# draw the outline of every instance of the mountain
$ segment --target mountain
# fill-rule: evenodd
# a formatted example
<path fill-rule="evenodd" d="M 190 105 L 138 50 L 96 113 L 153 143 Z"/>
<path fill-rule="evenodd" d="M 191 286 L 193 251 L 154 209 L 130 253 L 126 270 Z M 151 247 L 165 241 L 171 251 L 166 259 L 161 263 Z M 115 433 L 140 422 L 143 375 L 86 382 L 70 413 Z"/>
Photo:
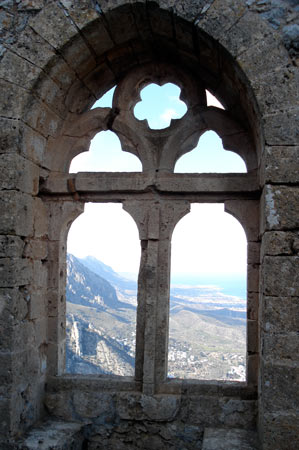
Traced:
<path fill-rule="evenodd" d="M 88 257 L 80 260 L 72 255 L 67 256 L 67 286 L 66 290 L 67 306 L 67 324 L 66 369 L 68 373 L 134 375 L 136 325 L 136 304 L 137 290 L 136 283 L 121 276 L 110 267 L 93 257 Z M 244 380 L 246 359 L 246 301 L 236 296 L 224 294 L 219 287 L 210 285 L 194 286 L 172 286 L 170 298 L 170 321 L 168 359 L 168 377 L 222 380 L 231 379 Z"/>
<path fill-rule="evenodd" d="M 96 258 L 92 256 L 88 256 L 79 260 L 82 264 L 89 269 L 99 276 L 105 279 L 115 287 L 121 290 L 137 290 L 137 285 L 135 281 L 127 279 L 121 276 L 117 273 L 110 267 L 105 264 Z"/>
<path fill-rule="evenodd" d="M 67 330 L 66 357 L 66 369 L 69 373 L 133 375 L 134 371 L 134 363 L 136 316 L 136 309 L 132 304 L 120 301 L 116 289 L 105 279 L 80 262 L 75 256 L 67 254 L 67 278 L 66 291 L 67 307 L 66 326 Z M 100 267 L 102 263 L 96 260 L 100 264 L 96 265 Z"/>
<path fill-rule="evenodd" d="M 131 349 L 127 342 L 115 336 L 115 330 L 107 329 L 94 324 L 90 319 L 86 319 L 78 310 L 71 308 L 72 312 L 68 312 L 67 317 L 67 335 L 66 358 L 66 370 L 70 373 L 93 374 L 133 375 L 134 371 L 134 354 L 132 354 Z"/>
<path fill-rule="evenodd" d="M 115 288 L 105 279 L 95 272 L 89 269 L 87 265 L 81 263 L 75 256 L 68 254 L 67 257 L 67 277 L 66 296 L 68 302 L 94 307 L 98 309 L 112 308 L 116 309 L 128 307 L 128 304 L 119 301 Z"/>

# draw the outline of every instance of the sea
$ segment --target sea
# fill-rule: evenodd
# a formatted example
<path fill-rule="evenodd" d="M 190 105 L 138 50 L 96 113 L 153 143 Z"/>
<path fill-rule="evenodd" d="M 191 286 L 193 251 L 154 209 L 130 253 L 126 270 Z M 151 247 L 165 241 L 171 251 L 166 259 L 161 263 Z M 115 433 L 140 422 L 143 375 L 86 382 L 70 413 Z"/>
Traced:
<path fill-rule="evenodd" d="M 228 295 L 235 296 L 241 299 L 245 300 L 247 296 L 246 292 L 247 288 L 246 278 L 246 274 L 219 274 L 221 275 L 213 274 L 187 274 L 176 274 L 172 275 L 171 280 L 171 286 L 175 285 L 177 286 L 181 285 L 188 286 L 214 286 L 218 288 L 223 294 Z"/>

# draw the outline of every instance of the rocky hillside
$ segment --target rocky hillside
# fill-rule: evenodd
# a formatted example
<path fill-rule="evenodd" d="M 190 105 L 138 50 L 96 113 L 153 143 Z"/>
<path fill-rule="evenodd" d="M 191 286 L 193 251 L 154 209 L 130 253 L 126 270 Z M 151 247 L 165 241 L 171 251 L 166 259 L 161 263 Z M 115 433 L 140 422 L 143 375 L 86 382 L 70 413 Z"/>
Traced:
<path fill-rule="evenodd" d="M 67 329 L 66 368 L 69 373 L 134 375 L 135 340 L 136 332 L 136 283 L 126 280 L 100 261 L 90 256 L 80 260 L 68 254 L 67 265 Z M 246 302 L 238 297 L 226 295 L 214 286 L 173 287 L 171 291 L 168 373 L 170 377 L 209 379 L 244 379 L 245 371 Z"/>
<path fill-rule="evenodd" d="M 81 263 L 75 256 L 68 254 L 67 259 L 67 280 L 66 297 L 68 302 L 88 306 L 92 306 L 98 309 L 112 308 L 117 309 L 128 306 L 127 305 L 119 301 L 115 288 L 110 283 L 91 268 L 86 265 Z"/>
<path fill-rule="evenodd" d="M 106 280 L 118 290 L 136 290 L 137 286 L 136 287 L 136 282 L 127 279 L 121 276 L 117 273 L 110 267 L 100 261 L 96 258 L 92 256 L 88 256 L 79 260 L 83 265 L 96 274 L 100 276 Z"/>
<path fill-rule="evenodd" d="M 120 301 L 115 288 L 106 280 L 81 263 L 77 258 L 69 254 L 67 258 L 67 285 L 66 289 L 67 307 L 67 324 L 66 370 L 70 373 L 111 373 L 119 375 L 132 375 L 134 366 L 135 307 L 128 303 Z M 113 275 L 113 271 L 107 266 L 103 265 L 109 273 Z M 98 269 L 102 264 L 98 261 Z"/>

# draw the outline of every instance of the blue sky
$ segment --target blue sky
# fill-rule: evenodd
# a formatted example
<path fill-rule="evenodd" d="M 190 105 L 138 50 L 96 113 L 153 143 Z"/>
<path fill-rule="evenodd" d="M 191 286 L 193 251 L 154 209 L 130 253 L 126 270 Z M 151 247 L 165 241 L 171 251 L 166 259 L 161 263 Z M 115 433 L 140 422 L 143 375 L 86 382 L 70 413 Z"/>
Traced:
<path fill-rule="evenodd" d="M 240 224 L 231 216 L 223 211 L 223 204 L 197 205 L 193 204 L 190 214 L 181 219 L 174 231 L 172 243 L 172 273 L 213 273 L 244 274 L 246 270 L 246 241 L 245 234 Z M 80 257 L 91 254 L 120 272 L 138 272 L 140 252 L 137 228 L 132 218 L 117 204 L 86 204 L 84 213 L 74 222 L 69 233 L 68 244 L 68 251 Z M 113 132 L 100 132 L 92 141 L 89 151 L 78 155 L 71 164 L 70 172 L 87 171 L 141 171 L 141 164 L 137 157 L 121 150 L 119 139 Z M 215 132 L 206 132 L 200 139 L 197 147 L 179 160 L 176 165 L 175 172 L 247 172 L 243 160 L 235 153 L 223 150 L 221 140 Z M 135 106 L 134 113 L 138 120 L 147 119 L 151 128 L 155 129 L 169 127 L 170 119 L 182 117 L 187 110 L 186 106 L 179 98 L 180 88 L 167 82 L 165 86 L 149 85 L 141 93 L 142 101 Z M 96 102 L 94 107 L 111 107 L 114 88 Z M 208 105 L 222 106 L 208 93 Z"/>

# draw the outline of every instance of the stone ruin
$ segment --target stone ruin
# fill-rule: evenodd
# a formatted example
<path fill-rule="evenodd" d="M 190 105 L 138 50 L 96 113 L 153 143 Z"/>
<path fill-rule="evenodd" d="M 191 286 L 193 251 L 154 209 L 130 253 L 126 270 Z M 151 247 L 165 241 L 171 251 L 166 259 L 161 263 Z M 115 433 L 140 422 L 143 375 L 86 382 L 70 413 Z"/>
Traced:
<path fill-rule="evenodd" d="M 0 227 L 0 377 L 0 449 L 201 449 L 205 450 L 232 449 L 294 450 L 299 448 L 299 186 L 299 9 L 297 0 L 181 0 L 99 0 L 0 0 L 0 74 L 1 94 L 0 165 L 1 206 Z M 247 382 L 226 382 L 167 379 L 170 244 L 172 231 L 181 217 L 188 213 L 191 203 L 224 201 L 226 211 L 238 219 L 246 232 L 248 243 L 247 312 Z M 138 226 L 142 249 L 138 289 L 135 377 L 65 375 L 65 322 L 66 238 L 70 226 L 88 202 L 120 202 Z M 103 130 L 112 130 L 117 134 L 124 149 L 140 158 L 143 169 L 141 173 L 68 173 L 71 160 L 78 154 L 88 150 L 93 135 Z M 179 157 L 193 149 L 199 138 L 207 130 L 214 130 L 222 139 L 223 147 L 239 154 L 248 166 L 245 174 L 204 174 L 175 174 L 174 166 Z M 164 130 L 150 130 L 146 121 L 138 121 L 133 114 L 141 89 L 152 81 L 161 85 L 170 81 L 180 87 L 189 112 Z M 112 108 L 89 108 L 116 84 Z M 220 100 L 226 110 L 206 106 L 206 88 Z"/>

